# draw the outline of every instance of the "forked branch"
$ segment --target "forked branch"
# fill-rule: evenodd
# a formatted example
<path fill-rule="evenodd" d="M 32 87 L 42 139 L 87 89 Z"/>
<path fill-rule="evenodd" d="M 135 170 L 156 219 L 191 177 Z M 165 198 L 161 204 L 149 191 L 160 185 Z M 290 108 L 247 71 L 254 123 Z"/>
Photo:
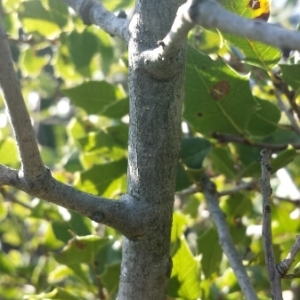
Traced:
<path fill-rule="evenodd" d="M 261 20 L 246 19 L 231 12 L 222 7 L 216 0 L 189 0 L 179 8 L 172 27 L 170 31 L 163 40 L 158 42 L 158 48 L 154 49 L 152 55 L 147 52 L 147 62 L 151 56 L 151 61 L 155 62 L 162 58 L 166 60 L 175 53 L 186 38 L 188 33 L 196 24 L 208 29 L 212 28 L 220 30 L 221 32 L 228 33 L 243 37 L 251 40 L 255 40 L 282 49 L 300 50 L 300 32 L 285 29 L 276 25 L 267 23 Z"/>
<path fill-rule="evenodd" d="M 0 164 L 0 186 L 9 185 L 21 190 L 33 196 L 39 197 L 56 204 L 75 211 L 97 222 L 105 224 L 119 230 L 125 235 L 131 238 L 136 239 L 143 235 L 143 223 L 138 217 L 138 212 L 139 201 L 133 197 L 126 195 L 122 197 L 119 201 L 115 201 L 96 196 L 79 191 L 72 187 L 58 181 L 53 178 L 49 169 L 44 166 L 38 147 L 31 121 L 21 91 L 20 85 L 14 70 L 13 63 L 7 40 L 7 36 L 2 25 L 1 15 L 0 18 L 0 86 L 3 92 L 5 101 L 10 117 L 18 147 L 21 160 L 21 170 L 14 170 Z"/>

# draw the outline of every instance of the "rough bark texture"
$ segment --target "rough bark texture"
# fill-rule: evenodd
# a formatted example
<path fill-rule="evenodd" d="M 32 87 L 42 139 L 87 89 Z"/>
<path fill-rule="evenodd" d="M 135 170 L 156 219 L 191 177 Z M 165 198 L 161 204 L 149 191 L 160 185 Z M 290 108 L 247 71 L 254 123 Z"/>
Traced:
<path fill-rule="evenodd" d="M 135 12 L 130 25 L 130 32 L 131 38 L 129 44 L 130 66 L 129 81 L 130 91 L 130 117 L 128 179 L 128 193 L 134 197 L 135 201 L 139 201 L 139 215 L 144 219 L 144 234 L 135 240 L 124 237 L 123 242 L 123 257 L 121 271 L 121 280 L 119 288 L 119 300 L 158 300 L 166 298 L 166 288 L 172 265 L 169 254 L 175 181 L 179 155 L 181 133 L 180 129 L 183 94 L 184 66 L 185 55 L 184 46 L 174 59 L 177 66 L 176 71 L 168 78 L 163 80 L 147 72 L 138 61 L 142 51 L 157 47 L 157 41 L 161 40 L 167 33 L 171 26 L 181 1 L 171 2 L 167 0 L 142 0 L 137 3 Z"/>

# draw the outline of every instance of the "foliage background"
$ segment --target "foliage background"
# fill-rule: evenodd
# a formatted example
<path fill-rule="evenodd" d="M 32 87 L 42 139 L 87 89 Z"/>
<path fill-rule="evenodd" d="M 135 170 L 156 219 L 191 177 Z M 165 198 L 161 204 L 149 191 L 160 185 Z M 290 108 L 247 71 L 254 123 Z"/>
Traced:
<path fill-rule="evenodd" d="M 260 299 L 269 299 L 269 289 L 265 266 L 259 225 L 262 219 L 261 199 L 258 189 L 260 148 L 253 146 L 263 142 L 273 145 L 289 143 L 289 147 L 274 154 L 272 159 L 274 200 L 272 209 L 274 246 L 278 261 L 287 254 L 299 230 L 299 192 L 296 186 L 300 184 L 299 157 L 295 148 L 300 148 L 300 137 L 278 104 L 278 97 L 288 106 L 287 98 L 276 86 L 277 80 L 286 83 L 299 102 L 300 68 L 296 54 L 283 61 L 279 50 L 244 39 L 196 28 L 189 36 L 189 47 L 186 71 L 186 95 L 183 114 L 182 152 L 177 178 L 171 252 L 174 265 L 168 291 L 170 299 L 242 299 L 237 281 L 219 245 L 216 230 L 207 210 L 202 194 L 190 188 L 205 169 L 212 177 L 220 193 L 220 205 L 226 215 L 232 237 Z M 11 49 L 27 106 L 30 113 L 45 164 L 49 166 L 57 179 L 91 193 L 117 199 L 126 191 L 126 170 L 128 118 L 127 55 L 126 44 L 93 26 L 86 27 L 60 0 L 1 0 L 0 5 L 10 42 Z M 121 257 L 121 236 L 116 230 L 95 223 L 84 217 L 51 204 L 41 199 L 33 199 L 22 192 L 6 187 L 0 190 L 0 299 L 116 299 Z M 18 154 L 3 102 L 0 95 L 0 163 L 19 168 Z M 268 11 L 257 12 L 250 9 L 247 1 L 228 1 L 222 1 L 224 6 L 246 17 L 255 18 Z M 104 0 L 103 4 L 111 11 L 117 12 L 123 9 L 130 13 L 135 1 Z M 291 281 L 283 281 L 284 291 L 294 299 L 300 299 L 297 265 L 294 271 L 296 278 Z M 225 143 L 212 137 L 215 132 L 243 138 L 244 144 Z M 235 187 L 245 184 L 249 188 L 235 191 Z M 295 4 L 290 0 L 287 10 Z M 282 181 L 286 188 L 282 194 Z M 279 18 L 275 13 L 273 19 Z"/>

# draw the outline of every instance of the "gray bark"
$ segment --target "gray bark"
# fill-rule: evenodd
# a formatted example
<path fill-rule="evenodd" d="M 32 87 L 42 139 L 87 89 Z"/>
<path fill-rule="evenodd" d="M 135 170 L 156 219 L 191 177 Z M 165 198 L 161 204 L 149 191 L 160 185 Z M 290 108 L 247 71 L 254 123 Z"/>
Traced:
<path fill-rule="evenodd" d="M 161 79 L 159 73 L 151 72 L 140 63 L 141 52 L 157 47 L 157 41 L 162 40 L 170 29 L 180 3 L 179 1 L 159 0 L 142 0 L 137 2 L 136 9 L 129 28 L 131 38 L 129 42 L 130 68 L 129 78 L 130 96 L 129 158 L 128 165 L 128 193 L 134 197 L 139 202 L 140 213 L 144 219 L 144 232 L 137 240 L 124 237 L 123 242 L 123 257 L 121 269 L 121 280 L 119 288 L 119 300 L 132 299 L 157 300 L 166 298 L 166 288 L 171 269 L 171 260 L 169 255 L 175 180 L 179 156 L 181 132 L 180 130 L 184 80 L 184 71 L 185 49 L 184 44 L 173 59 L 174 63 L 168 78 Z M 157 61 L 158 67 L 161 61 Z"/>

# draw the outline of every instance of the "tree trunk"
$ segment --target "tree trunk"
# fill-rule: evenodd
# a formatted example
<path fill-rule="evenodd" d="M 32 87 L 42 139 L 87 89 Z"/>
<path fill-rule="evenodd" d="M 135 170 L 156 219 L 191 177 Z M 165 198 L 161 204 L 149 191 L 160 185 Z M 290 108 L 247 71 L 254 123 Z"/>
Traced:
<path fill-rule="evenodd" d="M 129 44 L 129 70 L 130 117 L 129 140 L 128 183 L 128 193 L 140 201 L 139 207 L 144 208 L 137 213 L 142 215 L 145 222 L 145 229 L 142 236 L 135 240 L 123 237 L 123 257 L 121 271 L 121 280 L 119 288 L 119 300 L 166 299 L 167 283 L 171 273 L 172 265 L 169 252 L 170 248 L 170 237 L 176 174 L 179 156 L 181 133 L 180 127 L 181 123 L 184 77 L 185 45 L 174 58 L 177 67 L 173 73 L 167 78 L 162 79 L 154 73 L 150 73 L 139 65 L 140 53 L 145 50 L 156 48 L 157 42 L 163 38 L 170 29 L 180 2 L 167 0 L 142 0 L 137 3 L 135 12 L 130 25 L 131 38 Z"/>

